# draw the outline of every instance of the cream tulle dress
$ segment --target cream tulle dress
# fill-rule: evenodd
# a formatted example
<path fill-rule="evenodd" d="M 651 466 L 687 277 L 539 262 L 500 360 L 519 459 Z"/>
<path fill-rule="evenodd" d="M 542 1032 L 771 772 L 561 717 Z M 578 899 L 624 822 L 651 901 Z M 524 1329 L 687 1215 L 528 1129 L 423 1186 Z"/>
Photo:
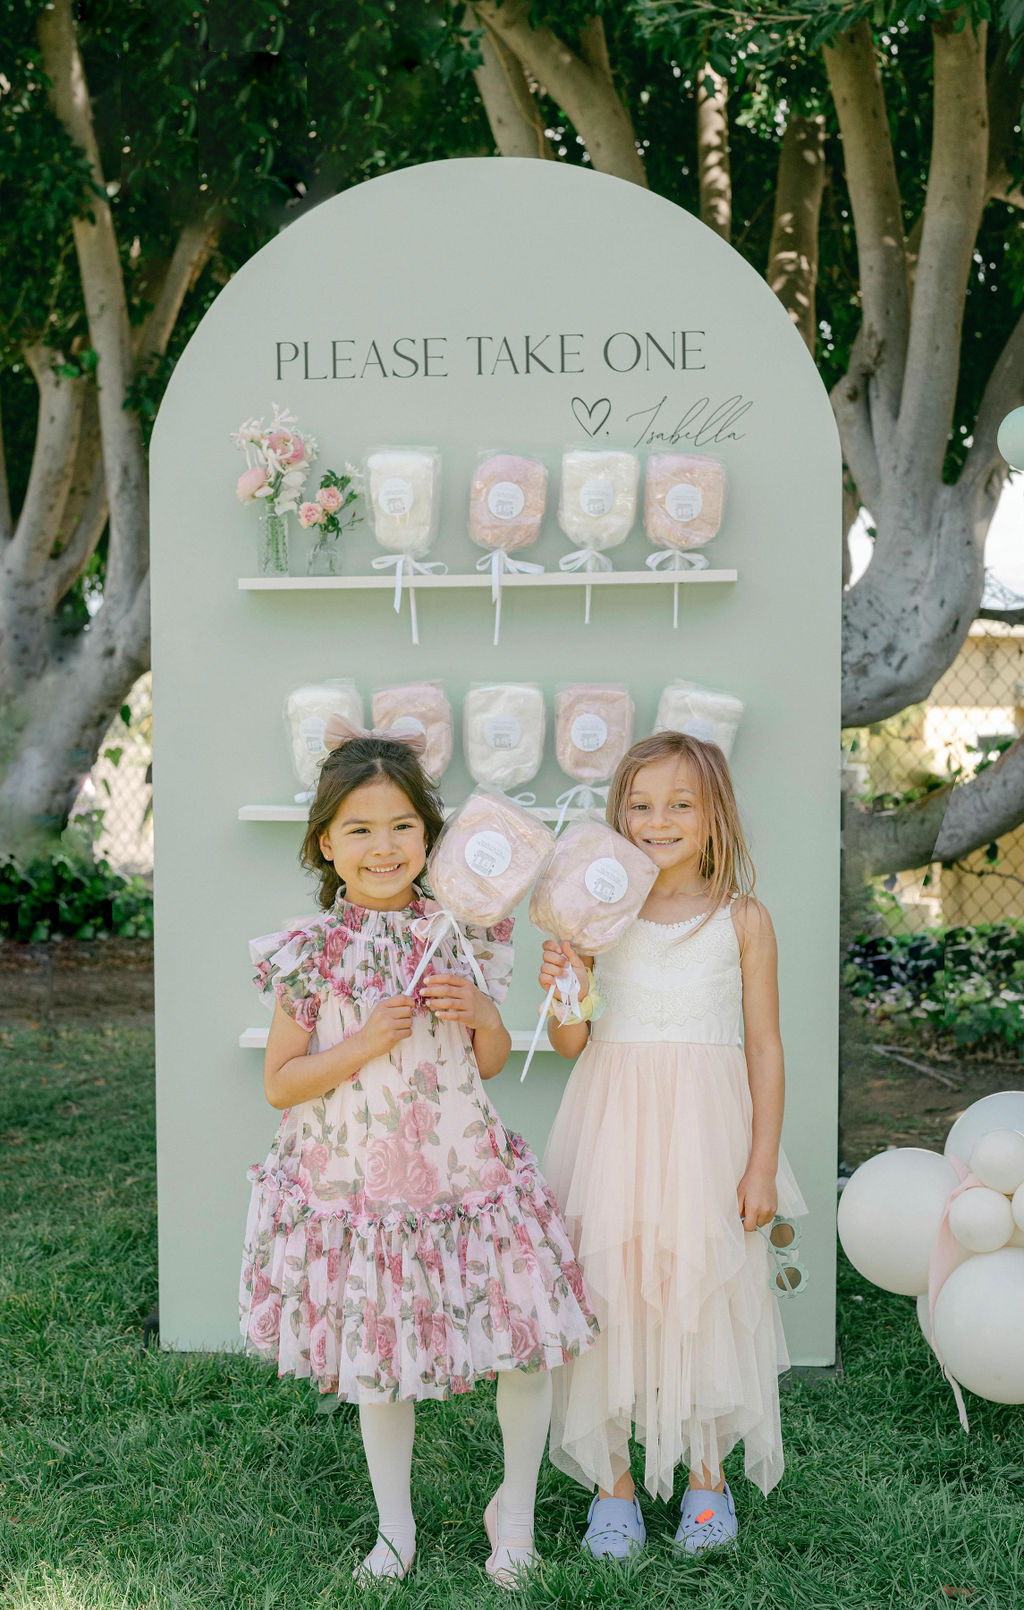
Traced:
<path fill-rule="evenodd" d="M 547 1148 L 543 1169 L 563 1211 L 602 1331 L 596 1347 L 555 1375 L 551 1457 L 556 1466 L 586 1485 L 611 1490 L 626 1461 L 631 1428 L 646 1448 L 644 1483 L 650 1494 L 671 1497 L 676 1467 L 714 1469 L 741 1438 L 745 1444 L 745 1473 L 767 1494 L 783 1470 L 777 1376 L 789 1363 L 763 1236 L 742 1230 L 735 1189 L 748 1164 L 752 1109 L 741 1039 L 742 977 L 731 905 L 725 905 L 709 919 L 667 925 L 639 919 L 616 947 L 596 959 L 595 975 L 605 1007 L 570 1078 Z M 781 1156 L 778 1173 L 779 1213 L 800 1214 L 807 1210 L 788 1163 Z"/>

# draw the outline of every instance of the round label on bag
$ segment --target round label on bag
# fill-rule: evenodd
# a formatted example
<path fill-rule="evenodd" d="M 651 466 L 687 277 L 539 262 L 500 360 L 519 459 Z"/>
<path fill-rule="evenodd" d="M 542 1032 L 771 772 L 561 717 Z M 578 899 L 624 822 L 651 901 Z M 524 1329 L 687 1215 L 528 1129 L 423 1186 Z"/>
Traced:
<path fill-rule="evenodd" d="M 492 486 L 487 495 L 487 505 L 492 515 L 501 520 L 513 520 L 520 514 L 524 506 L 525 496 L 520 486 L 513 482 L 503 481 Z"/>
<path fill-rule="evenodd" d="M 400 736 L 408 736 L 413 735 L 426 736 L 426 726 L 417 718 L 409 715 L 400 717 L 391 723 L 388 730 L 393 733 Z"/>
<path fill-rule="evenodd" d="M 378 505 L 384 513 L 393 516 L 400 516 L 406 514 L 411 510 L 414 500 L 414 490 L 409 481 L 402 477 L 389 477 L 382 482 L 377 493 Z"/>
<path fill-rule="evenodd" d="M 587 713 L 577 717 L 572 724 L 570 734 L 572 742 L 576 748 L 586 752 L 599 750 L 607 742 L 608 730 L 605 721 L 597 714 Z"/>
<path fill-rule="evenodd" d="M 485 830 L 469 838 L 465 848 L 465 860 L 471 870 L 487 878 L 497 878 L 509 868 L 512 856 L 511 845 L 505 836 L 496 830 Z"/>
<path fill-rule="evenodd" d="M 714 723 L 706 718 L 693 716 L 695 717 L 688 718 L 680 730 L 685 734 L 706 742 L 715 742 L 715 730 Z"/>
<path fill-rule="evenodd" d="M 703 499 L 699 488 L 691 483 L 681 482 L 673 485 L 666 494 L 664 504 L 666 511 L 672 519 L 678 522 L 687 522 L 695 519 L 702 509 Z"/>
<path fill-rule="evenodd" d="M 584 513 L 593 517 L 603 516 L 611 510 L 614 502 L 614 489 L 611 482 L 604 478 L 591 478 L 584 482 L 578 494 L 579 506 Z"/>
<path fill-rule="evenodd" d="M 484 725 L 484 734 L 487 744 L 495 750 L 510 751 L 519 745 L 522 734 L 521 724 L 513 714 L 487 716 Z"/>
<path fill-rule="evenodd" d="M 302 720 L 299 725 L 299 735 L 306 749 L 312 754 L 319 754 L 324 748 L 323 740 L 326 723 L 324 719 L 319 717 L 309 717 Z"/>
<path fill-rule="evenodd" d="M 585 884 L 588 890 L 595 898 L 603 903 L 615 903 L 622 899 L 629 887 L 628 875 L 622 865 L 612 857 L 602 857 L 590 863 L 584 875 Z"/>

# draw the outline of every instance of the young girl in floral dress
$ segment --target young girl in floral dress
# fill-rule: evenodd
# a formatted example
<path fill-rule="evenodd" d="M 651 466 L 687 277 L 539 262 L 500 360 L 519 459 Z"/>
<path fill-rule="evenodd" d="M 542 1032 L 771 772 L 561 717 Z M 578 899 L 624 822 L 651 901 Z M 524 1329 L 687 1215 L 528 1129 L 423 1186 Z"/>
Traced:
<path fill-rule="evenodd" d="M 592 1344 L 596 1327 L 569 1241 L 549 1190 L 522 1138 L 507 1132 L 480 1084 L 502 1070 L 511 1046 L 496 1004 L 506 993 L 512 964 L 511 919 L 489 931 L 464 928 L 410 995 L 408 987 L 424 948 L 422 921 L 434 908 L 415 885 L 442 824 L 441 805 L 419 764 L 415 738 L 355 733 L 337 724 L 310 811 L 301 860 L 320 877 L 322 916 L 299 928 L 252 941 L 258 987 L 275 1002 L 265 1059 L 266 1098 L 284 1113 L 266 1162 L 254 1168 L 240 1290 L 241 1329 L 247 1350 L 276 1363 L 280 1375 L 313 1376 L 321 1390 L 356 1404 L 378 1515 L 379 1539 L 355 1575 L 404 1577 L 416 1551 L 410 1485 L 415 1400 L 468 1392 L 480 1378 L 498 1376 L 497 1409 L 504 1444 L 504 1477 L 484 1516 L 492 1547 L 486 1570 L 506 1587 L 533 1562 L 534 1492 L 550 1419 L 551 1371 Z M 489 990 L 474 985 L 464 947 L 471 947 Z"/>
<path fill-rule="evenodd" d="M 630 1435 L 645 1444 L 645 1487 L 670 1499 L 678 1464 L 689 1474 L 674 1543 L 686 1553 L 736 1544 L 737 1520 L 721 1460 L 742 1438 L 747 1475 L 767 1494 L 783 1470 L 777 1375 L 788 1363 L 762 1229 L 777 1212 L 803 1213 L 806 1206 L 779 1146 L 784 1086 L 774 935 L 768 912 L 749 893 L 754 880 L 725 759 L 717 745 L 665 731 L 633 745 L 616 770 L 608 800 L 608 821 L 648 854 L 659 872 L 639 919 L 616 946 L 590 962 L 567 947 L 547 943 L 539 982 L 546 989 L 569 960 L 577 971 L 590 1021 L 548 1025 L 551 1043 L 563 1056 L 578 1057 L 549 1140 L 544 1163 L 570 1229 L 602 1329 L 598 1345 L 561 1374 L 556 1384 L 550 1458 L 592 1491 L 584 1548 L 596 1557 L 623 1556 L 643 1546 L 646 1533 L 630 1470 Z M 594 1021 L 595 994 L 604 1004 Z"/>

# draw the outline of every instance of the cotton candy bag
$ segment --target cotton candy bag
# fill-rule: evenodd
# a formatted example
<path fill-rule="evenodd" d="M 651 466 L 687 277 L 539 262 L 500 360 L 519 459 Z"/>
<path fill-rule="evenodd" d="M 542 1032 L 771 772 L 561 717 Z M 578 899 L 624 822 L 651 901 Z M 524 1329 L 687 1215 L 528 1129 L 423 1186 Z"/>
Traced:
<path fill-rule="evenodd" d="M 477 570 L 489 570 L 495 614 L 494 645 L 500 640 L 502 577 L 505 572 L 541 573 L 544 566 L 510 558 L 510 553 L 532 545 L 537 540 L 543 519 L 547 489 L 547 468 L 540 461 L 511 453 L 486 454 L 479 460 L 471 483 L 469 509 L 469 534 L 473 542 L 490 551 L 477 562 Z"/>
<path fill-rule="evenodd" d="M 439 680 L 430 680 L 379 689 L 373 693 L 371 705 L 372 723 L 375 728 L 396 728 L 400 731 L 423 734 L 426 738 L 426 748 L 422 758 L 423 768 L 432 781 L 437 782 L 449 764 L 453 748 L 453 726 L 452 709 Z"/>
<path fill-rule="evenodd" d="M 463 706 L 463 749 L 467 767 L 475 782 L 495 788 L 510 789 L 531 781 L 542 763 L 546 722 L 544 696 L 539 686 L 531 683 L 474 684 L 466 696 Z"/>
<path fill-rule="evenodd" d="M 572 449 L 563 454 L 557 519 L 563 532 L 578 547 L 559 561 L 559 569 L 569 571 L 609 571 L 613 568 L 604 551 L 625 541 L 635 521 L 640 464 L 633 453 L 621 451 L 591 451 Z M 586 587 L 585 622 L 590 620 L 591 588 Z"/>
<path fill-rule="evenodd" d="M 588 806 L 598 803 L 596 785 L 609 779 L 633 740 L 634 704 L 627 688 L 620 685 L 598 684 L 572 684 L 558 689 L 555 700 L 555 747 L 559 765 L 579 786 L 569 791 Z M 568 795 L 560 797 L 559 803 L 568 800 Z"/>
<path fill-rule="evenodd" d="M 686 550 L 703 546 L 717 534 L 723 517 L 726 485 L 724 464 L 709 455 L 649 454 L 646 466 L 644 505 L 644 528 L 651 542 L 660 548 Z"/>
<path fill-rule="evenodd" d="M 294 772 L 304 792 L 295 796 L 297 804 L 306 802 L 315 788 L 323 761 L 327 753 L 323 740 L 326 723 L 336 714 L 358 729 L 363 723 L 363 702 L 353 682 L 344 680 L 329 680 L 319 684 L 307 684 L 293 690 L 285 697 L 284 718 Z"/>
<path fill-rule="evenodd" d="M 374 535 L 385 554 L 372 560 L 374 570 L 395 568 L 394 609 L 400 611 L 403 580 L 419 573 L 445 573 L 448 566 L 438 561 L 424 562 L 422 558 L 436 539 L 440 514 L 441 456 L 437 447 L 385 447 L 372 451 L 366 460 L 367 498 Z M 410 587 L 410 618 L 413 644 L 419 644 L 415 587 Z"/>
<path fill-rule="evenodd" d="M 656 865 L 643 851 L 605 823 L 582 821 L 569 826 L 559 838 L 550 861 L 534 889 L 529 910 L 531 923 L 560 941 L 568 942 L 579 953 L 586 956 L 599 954 L 618 943 L 641 910 L 658 873 Z"/>
<path fill-rule="evenodd" d="M 734 695 L 706 688 L 694 683 L 680 680 L 668 685 L 660 696 L 655 727 L 656 731 L 676 731 L 719 745 L 727 759 L 731 752 L 744 710 L 743 703 Z"/>

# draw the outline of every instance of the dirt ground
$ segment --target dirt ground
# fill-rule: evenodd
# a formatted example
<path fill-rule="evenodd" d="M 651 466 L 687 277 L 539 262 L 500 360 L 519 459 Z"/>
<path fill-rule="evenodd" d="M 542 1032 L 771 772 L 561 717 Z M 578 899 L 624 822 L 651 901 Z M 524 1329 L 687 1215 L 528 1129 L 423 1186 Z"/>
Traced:
<path fill-rule="evenodd" d="M 844 1043 L 838 1162 L 844 1172 L 889 1145 L 918 1145 L 939 1151 L 955 1117 L 975 1100 L 994 1091 L 1020 1087 L 1023 1081 L 1020 1059 L 994 1059 L 923 1051 L 907 1046 L 871 1042 L 862 1020 L 844 1011 Z M 110 1023 L 139 1027 L 153 1025 L 153 942 L 112 938 L 101 943 L 67 940 L 37 945 L 0 941 L 0 1024 L 9 1027 L 67 1026 L 98 1027 Z"/>

